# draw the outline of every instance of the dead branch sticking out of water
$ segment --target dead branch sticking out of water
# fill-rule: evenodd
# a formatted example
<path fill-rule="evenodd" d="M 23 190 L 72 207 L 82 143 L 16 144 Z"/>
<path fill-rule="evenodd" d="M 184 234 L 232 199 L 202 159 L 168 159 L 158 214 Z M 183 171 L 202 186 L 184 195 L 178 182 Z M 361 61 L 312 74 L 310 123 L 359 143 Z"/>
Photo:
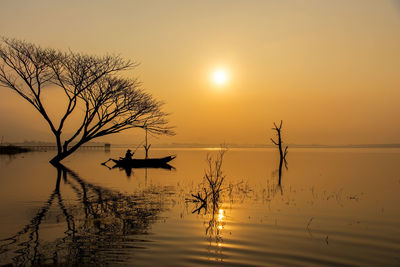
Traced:
<path fill-rule="evenodd" d="M 272 143 L 277 146 L 278 146 L 280 155 L 279 174 L 279 180 L 278 184 L 280 185 L 281 184 L 282 170 L 283 163 L 284 163 L 286 170 L 287 168 L 288 170 L 286 157 L 288 153 L 288 146 L 286 146 L 283 150 L 282 146 L 283 142 L 282 141 L 281 134 L 281 130 L 283 121 L 281 120 L 279 127 L 278 127 L 276 123 L 274 123 L 274 128 L 271 128 L 276 131 L 277 136 L 278 140 L 276 141 L 271 138 Z"/>
<path fill-rule="evenodd" d="M 216 157 L 212 157 L 211 155 L 207 155 L 207 168 L 205 172 L 203 186 L 203 192 L 199 192 L 195 195 L 196 194 L 192 194 L 191 202 L 200 203 L 202 204 L 191 213 L 199 213 L 203 208 L 206 213 L 209 206 L 214 213 L 218 209 L 220 194 L 225 176 L 223 175 L 222 168 L 223 158 L 227 150 L 225 147 L 221 147 L 221 148 Z"/>

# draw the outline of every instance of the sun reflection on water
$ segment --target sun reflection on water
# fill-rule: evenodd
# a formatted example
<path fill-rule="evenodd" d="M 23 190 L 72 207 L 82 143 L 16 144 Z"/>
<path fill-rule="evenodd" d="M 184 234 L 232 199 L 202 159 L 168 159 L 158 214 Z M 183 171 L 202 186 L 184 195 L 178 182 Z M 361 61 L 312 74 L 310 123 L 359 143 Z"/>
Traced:
<path fill-rule="evenodd" d="M 223 213 L 224 215 L 224 213 L 223 209 L 219 209 L 218 221 L 221 222 L 222 222 L 222 220 L 224 217 Z"/>

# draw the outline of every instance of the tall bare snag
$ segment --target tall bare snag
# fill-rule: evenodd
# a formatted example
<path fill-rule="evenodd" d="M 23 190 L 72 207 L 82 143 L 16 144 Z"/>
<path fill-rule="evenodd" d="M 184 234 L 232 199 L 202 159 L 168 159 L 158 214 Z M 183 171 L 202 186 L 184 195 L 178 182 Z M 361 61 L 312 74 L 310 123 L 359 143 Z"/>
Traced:
<path fill-rule="evenodd" d="M 279 170 L 279 180 L 278 184 L 280 185 L 281 184 L 282 170 L 283 162 L 284 164 L 286 169 L 288 168 L 287 166 L 287 162 L 286 158 L 288 151 L 288 146 L 286 146 L 283 150 L 282 143 L 281 131 L 282 127 L 282 119 L 279 126 L 279 128 L 275 122 L 274 124 L 274 128 L 271 129 L 274 130 L 275 129 L 278 140 L 276 141 L 271 138 L 272 143 L 277 146 L 278 146 L 279 150 L 280 157 Z"/>

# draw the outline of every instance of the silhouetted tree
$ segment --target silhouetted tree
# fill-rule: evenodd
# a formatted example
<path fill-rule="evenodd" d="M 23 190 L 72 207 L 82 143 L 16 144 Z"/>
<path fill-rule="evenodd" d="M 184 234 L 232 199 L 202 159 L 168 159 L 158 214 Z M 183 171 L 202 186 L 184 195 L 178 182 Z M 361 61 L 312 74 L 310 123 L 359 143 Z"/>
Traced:
<path fill-rule="evenodd" d="M 11 89 L 17 93 L 37 110 L 46 121 L 55 137 L 58 153 L 50 162 L 57 163 L 75 151 L 83 144 L 93 139 L 137 127 L 145 128 L 154 134 L 173 134 L 171 128 L 167 126 L 166 114 L 161 109 L 163 103 L 156 100 L 149 94 L 142 90 L 137 80 L 120 77 L 120 72 L 133 68 L 136 64 L 128 60 L 124 60 L 118 56 L 91 56 L 70 51 L 64 52 L 55 49 L 43 48 L 34 44 L 15 39 L 1 38 L 0 47 L 0 85 Z M 50 116 L 48 110 L 43 103 L 43 89 L 46 85 L 61 89 L 64 93 L 66 104 L 60 119 L 56 120 Z M 80 112 L 82 122 L 73 130 L 71 135 L 67 136 L 63 133 L 66 122 L 71 119 L 72 115 Z"/>
<path fill-rule="evenodd" d="M 282 145 L 281 130 L 283 121 L 281 120 L 279 127 L 274 123 L 274 128 L 271 129 L 275 130 L 278 138 L 278 141 L 274 141 L 271 137 L 271 141 L 277 146 L 278 146 L 280 155 L 279 174 L 279 185 L 281 184 L 282 168 L 284 162 L 286 170 L 287 168 L 287 163 L 286 158 L 288 151 L 288 146 L 285 147 L 283 151 Z"/>

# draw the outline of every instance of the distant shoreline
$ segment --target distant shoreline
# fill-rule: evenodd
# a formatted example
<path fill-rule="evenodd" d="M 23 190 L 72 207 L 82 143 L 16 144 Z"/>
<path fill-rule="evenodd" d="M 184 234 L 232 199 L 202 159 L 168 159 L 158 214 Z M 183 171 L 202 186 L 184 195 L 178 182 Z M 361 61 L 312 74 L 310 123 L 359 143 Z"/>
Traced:
<path fill-rule="evenodd" d="M 400 148 L 400 144 L 360 144 L 338 145 L 325 145 L 313 144 L 309 145 L 307 144 L 303 145 L 295 144 L 288 144 L 288 148 Z M 219 144 L 185 144 L 173 143 L 171 144 L 153 144 L 152 147 L 155 148 L 197 148 L 201 149 L 212 148 L 218 148 L 222 146 Z M 272 145 L 253 144 L 225 144 L 223 145 L 229 148 L 276 148 Z M 122 148 L 127 147 L 137 147 L 139 144 L 111 144 L 111 147 L 118 147 Z"/>
<path fill-rule="evenodd" d="M 330 149 L 347 148 L 351 149 L 352 148 L 379 148 L 383 149 L 388 148 L 400 148 L 400 144 L 359 144 L 337 145 L 310 144 L 309 144 L 288 144 L 289 148 L 326 148 Z M 154 148 L 189 148 L 205 149 L 218 148 L 222 145 L 218 144 L 209 144 L 187 143 L 180 143 L 158 144 L 156 143 L 151 145 Z M 26 148 L 28 149 L 34 147 L 56 147 L 55 143 L 47 142 L 25 142 L 23 143 L 11 143 L 7 145 L 3 145 L 0 147 L 14 146 L 12 147 Z M 224 144 L 229 148 L 274 148 L 275 146 L 267 144 Z M 137 147 L 141 148 L 141 146 L 136 143 L 131 144 L 111 144 L 111 148 L 128 148 Z M 102 143 L 100 142 L 96 142 L 83 145 L 82 147 L 94 147 L 101 148 L 105 146 L 106 142 Z"/>
<path fill-rule="evenodd" d="M 0 145 L 0 154 L 10 155 L 22 153 L 30 152 L 31 150 L 27 148 L 22 147 L 13 145 Z"/>

